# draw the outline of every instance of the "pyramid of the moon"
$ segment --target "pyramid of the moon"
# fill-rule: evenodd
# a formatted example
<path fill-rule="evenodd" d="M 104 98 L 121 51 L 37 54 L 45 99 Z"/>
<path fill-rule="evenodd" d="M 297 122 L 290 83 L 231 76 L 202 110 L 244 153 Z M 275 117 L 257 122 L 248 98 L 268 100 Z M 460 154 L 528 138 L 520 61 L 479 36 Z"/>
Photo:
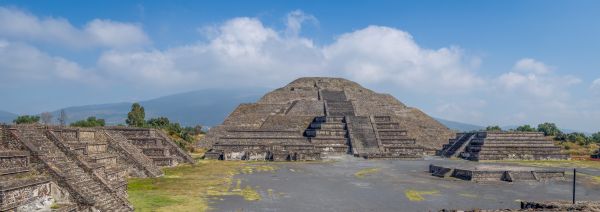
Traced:
<path fill-rule="evenodd" d="M 366 158 L 419 158 L 426 154 L 432 154 L 456 134 L 446 127 L 416 108 L 408 107 L 389 94 L 376 93 L 354 82 L 340 78 L 328 78 L 313 77 L 309 78 L 300 78 L 283 87 L 266 94 L 257 103 L 241 104 L 227 117 L 221 125 L 211 128 L 205 139 L 210 146 L 206 158 L 229 160 L 314 160 L 333 155 L 348 154 Z"/>

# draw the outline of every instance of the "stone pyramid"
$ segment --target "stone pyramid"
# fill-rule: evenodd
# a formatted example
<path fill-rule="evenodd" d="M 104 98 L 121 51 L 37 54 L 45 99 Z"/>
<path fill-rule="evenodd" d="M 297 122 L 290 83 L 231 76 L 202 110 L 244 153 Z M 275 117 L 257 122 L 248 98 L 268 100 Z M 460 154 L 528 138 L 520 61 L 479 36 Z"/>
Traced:
<path fill-rule="evenodd" d="M 212 149 L 206 154 L 207 158 L 230 160 L 315 160 L 324 157 L 347 154 L 368 158 L 419 158 L 426 154 L 434 154 L 436 149 L 441 148 L 444 143 L 456 134 L 446 127 L 416 108 L 408 107 L 389 94 L 380 94 L 365 88 L 354 82 L 340 78 L 311 77 L 298 79 L 281 88 L 265 94 L 257 103 L 241 104 L 229 115 L 221 125 L 211 128 L 205 139 Z"/>

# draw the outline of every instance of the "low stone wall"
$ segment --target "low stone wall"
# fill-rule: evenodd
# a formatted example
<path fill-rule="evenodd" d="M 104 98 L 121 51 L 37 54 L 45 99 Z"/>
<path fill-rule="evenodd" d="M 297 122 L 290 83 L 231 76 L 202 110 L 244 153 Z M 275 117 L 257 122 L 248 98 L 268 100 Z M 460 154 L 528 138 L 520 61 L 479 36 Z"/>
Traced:
<path fill-rule="evenodd" d="M 9 210 L 28 203 L 33 200 L 40 197 L 46 197 L 51 195 L 51 186 L 50 179 L 45 177 L 40 178 L 36 178 L 23 180 L 4 182 L 0 183 L 0 211 L 4 211 Z"/>
<path fill-rule="evenodd" d="M 433 176 L 444 177 L 452 177 L 468 181 L 481 182 L 504 181 L 508 182 L 531 181 L 540 181 L 565 180 L 565 170 L 537 169 L 526 167 L 507 167 L 504 169 L 496 167 L 484 168 L 474 168 L 456 167 L 436 165 L 430 164 L 429 171 Z"/>

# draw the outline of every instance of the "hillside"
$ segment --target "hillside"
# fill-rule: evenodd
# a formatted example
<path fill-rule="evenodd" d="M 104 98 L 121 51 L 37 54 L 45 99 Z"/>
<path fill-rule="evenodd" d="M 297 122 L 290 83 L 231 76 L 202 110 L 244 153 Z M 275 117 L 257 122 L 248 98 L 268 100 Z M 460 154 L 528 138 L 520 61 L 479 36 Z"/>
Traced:
<path fill-rule="evenodd" d="M 212 126 L 220 123 L 239 103 L 256 101 L 264 91 L 260 89 L 248 89 L 243 91 L 235 90 L 200 90 L 166 96 L 150 100 L 139 102 L 145 109 L 147 118 L 163 116 L 167 117 L 172 121 L 181 123 L 182 125 L 189 126 L 200 124 L 204 126 Z M 90 116 L 95 116 L 106 120 L 107 124 L 114 125 L 124 123 L 131 106 L 131 102 L 81 106 L 78 106 L 65 108 L 68 118 L 68 122 L 72 122 L 86 118 Z M 52 111 L 54 117 L 58 117 L 60 110 Z"/>
<path fill-rule="evenodd" d="M 439 118 L 435 118 L 436 120 L 444 125 L 449 128 L 456 131 L 462 132 L 467 131 L 471 131 L 485 129 L 485 127 L 476 125 L 459 122 L 447 120 Z"/>
<path fill-rule="evenodd" d="M 8 112 L 4 111 L 0 111 L 0 123 L 11 123 L 17 116 L 18 115 Z"/>

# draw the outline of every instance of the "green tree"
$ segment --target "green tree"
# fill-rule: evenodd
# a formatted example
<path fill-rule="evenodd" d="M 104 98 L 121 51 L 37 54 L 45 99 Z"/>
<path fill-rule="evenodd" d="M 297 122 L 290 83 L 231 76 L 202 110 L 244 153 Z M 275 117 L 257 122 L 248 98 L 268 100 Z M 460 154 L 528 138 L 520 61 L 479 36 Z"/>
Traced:
<path fill-rule="evenodd" d="M 94 127 L 105 126 L 105 120 L 103 119 L 97 119 L 96 117 L 92 116 L 93 117 L 89 117 L 85 120 L 76 121 L 76 122 L 70 124 L 71 126 L 78 127 Z"/>
<path fill-rule="evenodd" d="M 22 115 L 24 116 L 18 116 L 14 121 L 13 119 L 13 123 L 18 124 L 29 124 L 38 123 L 40 121 L 40 117 L 38 116 Z"/>
<path fill-rule="evenodd" d="M 486 127 L 486 131 L 502 131 L 501 127 L 497 125 L 492 125 L 494 126 L 490 126 Z"/>
<path fill-rule="evenodd" d="M 538 125 L 537 129 L 539 132 L 543 132 L 545 136 L 557 136 L 561 134 L 563 134 L 562 133 L 554 123 L 546 123 L 548 122 L 541 124 Z"/>
<path fill-rule="evenodd" d="M 126 122 L 129 126 L 140 127 L 144 127 L 145 123 L 145 114 L 144 107 L 143 107 L 138 103 L 134 103 L 131 108 L 131 110 L 128 114 L 128 118 L 127 118 Z"/>
<path fill-rule="evenodd" d="M 167 128 L 168 128 L 171 123 L 170 122 L 168 118 L 164 117 L 160 117 L 156 118 L 152 118 L 146 122 L 149 127 L 162 129 Z"/>
<path fill-rule="evenodd" d="M 600 143 L 600 132 L 595 132 L 597 133 L 592 134 L 590 138 L 592 142 L 599 143 Z"/>
<path fill-rule="evenodd" d="M 567 134 L 566 139 L 566 140 L 570 142 L 575 143 L 581 146 L 589 145 L 591 143 L 591 139 L 586 136 L 585 134 L 576 132 L 571 133 Z"/>
<path fill-rule="evenodd" d="M 538 130 L 529 125 L 523 125 L 518 127 L 517 126 L 516 131 L 523 132 L 534 132 Z"/>

